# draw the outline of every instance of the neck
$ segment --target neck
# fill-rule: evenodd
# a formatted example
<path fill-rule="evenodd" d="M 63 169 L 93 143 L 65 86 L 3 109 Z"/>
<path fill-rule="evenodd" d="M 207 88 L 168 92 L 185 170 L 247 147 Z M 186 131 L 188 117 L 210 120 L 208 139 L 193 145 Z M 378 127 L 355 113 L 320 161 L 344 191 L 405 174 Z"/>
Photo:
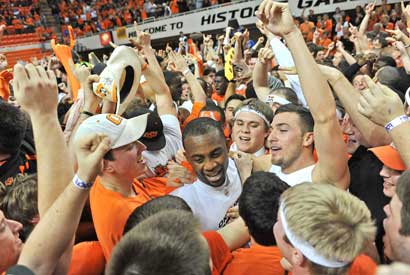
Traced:
<path fill-rule="evenodd" d="M 288 166 L 286 168 L 282 168 L 282 172 L 286 174 L 289 174 L 297 171 L 312 165 L 315 164 L 315 161 L 312 153 L 310 152 L 306 152 L 304 153 L 302 152 L 299 157 Z"/>
<path fill-rule="evenodd" d="M 125 197 L 132 197 L 136 195 L 132 187 L 133 180 L 129 181 L 124 181 L 110 175 L 103 175 L 105 176 L 101 176 L 101 183 L 106 189 L 119 193 Z"/>

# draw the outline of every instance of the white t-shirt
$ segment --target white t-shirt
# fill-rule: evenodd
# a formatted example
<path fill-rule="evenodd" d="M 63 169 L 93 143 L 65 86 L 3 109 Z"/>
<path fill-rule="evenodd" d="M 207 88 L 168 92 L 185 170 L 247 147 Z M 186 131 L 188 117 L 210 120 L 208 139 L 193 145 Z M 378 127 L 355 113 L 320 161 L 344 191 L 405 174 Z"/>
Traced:
<path fill-rule="evenodd" d="M 177 151 L 183 147 L 182 142 L 182 135 L 179 122 L 176 116 L 168 114 L 164 115 L 161 115 L 160 118 L 163 124 L 163 133 L 165 137 L 166 143 L 165 147 L 157 151 L 143 151 L 142 155 L 146 161 L 147 165 L 151 171 L 155 173 L 156 176 L 164 176 L 166 169 L 165 169 L 168 162 L 170 160 L 174 157 Z"/>
<path fill-rule="evenodd" d="M 316 165 L 312 165 L 299 170 L 289 174 L 284 174 L 279 166 L 272 165 L 272 166 L 269 171 L 270 172 L 275 173 L 278 177 L 289 185 L 292 186 L 305 182 L 312 182 L 312 173 L 315 166 Z"/>
<path fill-rule="evenodd" d="M 242 186 L 239 174 L 235 162 L 231 159 L 229 159 L 229 163 L 226 175 L 227 175 L 227 179 L 223 185 L 219 187 L 213 187 L 206 184 L 199 180 L 199 179 L 192 184 L 186 184 L 170 193 L 183 199 L 184 199 L 191 208 L 194 214 L 200 221 L 202 231 L 216 230 L 223 227 L 229 220 L 226 216 L 226 213 L 228 209 L 235 205 L 242 191 Z"/>

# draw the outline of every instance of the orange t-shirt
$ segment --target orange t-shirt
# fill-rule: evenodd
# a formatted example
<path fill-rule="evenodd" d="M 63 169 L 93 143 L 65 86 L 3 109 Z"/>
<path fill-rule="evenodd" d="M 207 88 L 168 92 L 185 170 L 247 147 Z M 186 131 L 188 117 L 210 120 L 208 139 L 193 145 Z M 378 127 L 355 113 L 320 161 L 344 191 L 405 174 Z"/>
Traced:
<path fill-rule="evenodd" d="M 96 233 L 104 254 L 105 258 L 108 262 L 112 251 L 115 245 L 121 238 L 123 234 L 123 228 L 129 216 L 133 210 L 151 199 L 165 195 L 172 190 L 165 185 L 165 181 L 153 178 L 151 179 L 145 179 L 142 183 L 135 179 L 133 183 L 134 190 L 137 195 L 134 197 L 124 197 L 119 193 L 106 189 L 100 182 L 98 177 L 90 193 L 90 205 Z"/>
<path fill-rule="evenodd" d="M 212 270 L 212 275 L 217 275 L 222 274 L 222 272 L 230 261 L 231 261 L 232 257 L 231 251 L 219 233 L 215 231 L 208 231 L 203 233 L 203 237 L 204 236 L 208 243 L 211 258 L 213 267 Z"/>
<path fill-rule="evenodd" d="M 250 248 L 242 248 L 232 252 L 233 258 L 229 263 L 223 273 L 225 275 L 243 275 L 276 274 L 284 274 L 285 271 L 282 267 L 280 263 L 282 256 L 278 247 L 276 246 L 263 246 L 256 244 L 252 244 Z"/>
<path fill-rule="evenodd" d="M 181 126 L 182 131 L 188 123 L 193 120 L 199 117 L 200 112 L 201 110 L 205 105 L 204 103 L 200 102 L 194 102 L 193 105 L 191 112 L 191 113 L 185 120 L 183 124 Z"/>
<path fill-rule="evenodd" d="M 219 102 L 223 102 L 224 98 L 224 95 L 218 95 L 216 92 L 211 95 L 211 99 L 212 99 L 219 103 Z"/>
<path fill-rule="evenodd" d="M 97 275 L 104 274 L 105 266 L 105 260 L 103 252 L 99 242 L 95 241 L 91 242 L 82 242 L 74 246 L 70 265 L 68 275 L 80 275 L 84 274 L 93 275 Z"/>
<path fill-rule="evenodd" d="M 363 254 L 362 254 L 358 256 L 357 256 L 353 262 L 349 270 L 348 275 L 372 275 L 376 274 L 377 266 L 375 262 L 368 256 Z"/>

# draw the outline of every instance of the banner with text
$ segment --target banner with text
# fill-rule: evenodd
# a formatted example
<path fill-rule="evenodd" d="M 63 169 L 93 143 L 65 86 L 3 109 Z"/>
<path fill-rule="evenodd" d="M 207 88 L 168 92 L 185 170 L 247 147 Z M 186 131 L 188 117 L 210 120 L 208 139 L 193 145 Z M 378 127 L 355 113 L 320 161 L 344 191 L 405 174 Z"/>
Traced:
<path fill-rule="evenodd" d="M 239 25 L 247 25 L 256 23 L 255 12 L 262 1 L 257 1 L 235 2 L 209 9 L 189 13 L 184 15 L 164 18 L 160 18 L 154 21 L 140 24 L 138 29 L 151 34 L 152 40 L 169 37 L 178 36 L 181 31 L 186 34 L 197 32 L 202 32 L 225 28 L 230 19 L 237 18 Z M 342 10 L 354 9 L 358 5 L 364 6 L 370 2 L 369 0 L 289 0 L 290 8 L 294 16 L 300 16 L 303 10 L 306 9 L 306 16 L 311 8 L 318 14 L 332 12 L 338 7 Z M 112 32 L 113 42 L 118 45 L 129 43 L 129 38 L 136 37 L 136 32 L 132 26 L 118 28 L 118 30 Z M 98 35 L 76 39 L 82 50 L 92 50 L 102 48 L 98 33 Z M 389 0 L 388 3 L 399 3 L 401 0 Z M 381 5 L 381 0 L 377 0 L 376 5 Z M 280 2 L 288 2 L 283 0 Z"/>
<path fill-rule="evenodd" d="M 289 1 L 290 8 L 294 16 L 301 16 L 303 9 L 306 9 L 306 16 L 308 10 L 313 9 L 316 14 L 326 13 L 330 13 L 335 11 L 336 7 L 338 7 L 342 10 L 348 10 L 355 9 L 355 7 L 359 5 L 363 7 L 368 4 L 374 2 L 370 0 L 291 0 Z M 400 3 L 401 0 L 389 0 L 387 4 Z M 376 0 L 376 6 L 381 4 L 381 0 Z M 281 1 L 286 2 L 288 1 Z"/>
<path fill-rule="evenodd" d="M 177 36 L 182 32 L 187 33 L 199 32 L 225 28 L 229 20 L 233 18 L 237 18 L 239 25 L 255 24 L 255 12 L 259 5 L 260 1 L 248 1 L 250 2 L 245 2 L 197 12 L 181 16 L 172 17 L 165 20 L 159 20 L 139 25 L 140 30 L 151 34 L 151 39 L 156 39 Z M 128 38 L 136 37 L 136 30 L 132 27 L 126 28 L 127 38 L 119 37 L 117 32 L 113 32 L 114 43 L 119 44 L 124 44 L 129 43 Z"/>

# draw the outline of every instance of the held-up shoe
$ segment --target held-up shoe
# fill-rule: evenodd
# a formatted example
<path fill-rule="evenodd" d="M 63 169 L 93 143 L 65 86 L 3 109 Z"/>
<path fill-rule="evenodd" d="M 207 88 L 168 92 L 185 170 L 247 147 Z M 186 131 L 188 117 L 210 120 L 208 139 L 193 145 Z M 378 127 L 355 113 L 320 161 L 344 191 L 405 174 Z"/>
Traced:
<path fill-rule="evenodd" d="M 118 46 L 113 52 L 107 63 L 107 66 L 100 75 L 100 81 L 97 83 L 93 83 L 93 92 L 99 97 L 110 101 L 116 103 L 116 107 L 115 114 L 122 114 L 131 100 L 135 95 L 139 84 L 141 73 L 141 65 L 137 55 L 132 48 L 125 46 Z"/>

